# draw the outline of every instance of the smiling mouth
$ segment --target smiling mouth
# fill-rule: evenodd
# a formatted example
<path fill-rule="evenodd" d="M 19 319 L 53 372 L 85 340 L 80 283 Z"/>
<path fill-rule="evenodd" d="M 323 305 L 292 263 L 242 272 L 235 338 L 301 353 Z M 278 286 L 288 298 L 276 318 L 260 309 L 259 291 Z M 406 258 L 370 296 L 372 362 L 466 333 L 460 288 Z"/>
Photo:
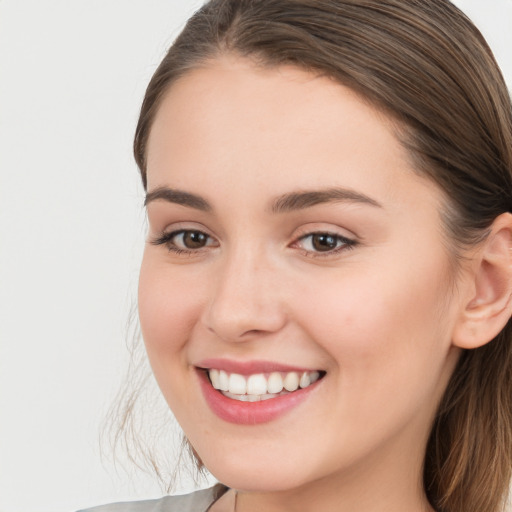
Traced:
<path fill-rule="evenodd" d="M 226 397 L 236 400 L 246 402 L 255 402 L 272 399 L 281 396 L 293 393 L 298 390 L 306 388 L 318 381 L 325 375 L 324 371 L 313 371 L 295 372 L 297 371 L 283 372 L 259 373 L 244 376 L 236 373 L 229 373 L 223 370 L 213 368 L 211 369 L 205 369 L 212 387 L 217 390 Z"/>

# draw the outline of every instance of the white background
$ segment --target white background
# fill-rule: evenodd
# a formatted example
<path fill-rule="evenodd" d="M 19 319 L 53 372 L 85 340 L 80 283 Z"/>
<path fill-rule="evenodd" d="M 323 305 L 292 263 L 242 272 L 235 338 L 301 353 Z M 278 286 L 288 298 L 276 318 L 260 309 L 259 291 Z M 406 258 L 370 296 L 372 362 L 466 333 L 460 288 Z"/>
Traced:
<path fill-rule="evenodd" d="M 0 0 L 0 512 L 64 512 L 104 502 L 162 495 L 154 480 L 139 474 L 134 477 L 99 459 L 98 437 L 101 421 L 126 369 L 127 355 L 124 341 L 129 311 L 135 300 L 138 267 L 143 242 L 144 220 L 142 189 L 131 153 L 132 137 L 143 92 L 154 69 L 185 20 L 201 2 L 174 0 Z M 512 0 L 460 0 L 456 3 L 466 10 L 489 39 L 510 85 L 512 80 Z"/>

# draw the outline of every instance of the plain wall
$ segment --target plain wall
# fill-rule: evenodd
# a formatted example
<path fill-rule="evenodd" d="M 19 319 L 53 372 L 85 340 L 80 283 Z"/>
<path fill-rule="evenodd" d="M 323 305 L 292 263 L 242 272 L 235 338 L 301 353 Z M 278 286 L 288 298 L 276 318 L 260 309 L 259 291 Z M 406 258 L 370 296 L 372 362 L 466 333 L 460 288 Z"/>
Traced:
<path fill-rule="evenodd" d="M 132 137 L 143 92 L 154 69 L 185 20 L 201 2 L 170 0 L 0 0 L 0 512 L 64 512 L 103 502 L 158 496 L 163 493 L 152 479 L 138 474 L 132 476 L 99 459 L 98 436 L 101 421 L 119 386 L 127 364 L 125 337 L 129 311 L 136 298 L 137 275 L 144 237 L 143 193 L 131 153 Z M 461 0 L 457 3 L 469 13 L 490 41 L 510 85 L 512 79 L 512 0 Z M 185 481 L 182 490 L 193 488 L 192 481 Z"/>

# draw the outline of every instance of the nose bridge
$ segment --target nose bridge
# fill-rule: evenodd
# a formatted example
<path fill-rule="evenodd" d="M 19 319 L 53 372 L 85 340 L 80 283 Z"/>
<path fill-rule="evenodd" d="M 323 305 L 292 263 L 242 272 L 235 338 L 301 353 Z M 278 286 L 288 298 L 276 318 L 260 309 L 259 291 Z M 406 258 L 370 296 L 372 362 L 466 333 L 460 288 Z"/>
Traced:
<path fill-rule="evenodd" d="M 254 243 L 248 244 L 239 243 L 231 251 L 227 251 L 219 260 L 215 282 L 206 315 L 205 322 L 208 328 L 213 331 L 221 338 L 227 341 L 242 341 L 249 338 L 253 335 L 278 331 L 285 321 L 284 311 L 279 296 L 277 285 L 277 270 L 266 253 L 260 246 L 256 247 Z"/>

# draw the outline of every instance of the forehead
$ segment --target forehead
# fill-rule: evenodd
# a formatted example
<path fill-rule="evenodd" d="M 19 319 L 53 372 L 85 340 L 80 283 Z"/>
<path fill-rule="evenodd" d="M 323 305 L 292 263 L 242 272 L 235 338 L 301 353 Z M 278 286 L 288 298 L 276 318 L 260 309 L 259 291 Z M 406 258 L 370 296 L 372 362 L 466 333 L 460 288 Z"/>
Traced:
<path fill-rule="evenodd" d="M 174 83 L 164 98 L 156 115 L 148 143 L 148 190 L 159 186 L 196 187 L 213 191 L 222 186 L 237 192 L 253 190 L 264 181 L 276 194 L 287 192 L 292 179 L 296 189 L 325 186 L 366 187 L 365 193 L 394 193 L 409 180 L 418 180 L 418 176 L 412 172 L 410 158 L 396 137 L 397 127 L 394 122 L 362 99 L 350 89 L 326 77 L 316 75 L 295 67 L 263 68 L 245 59 L 226 57 L 191 71 Z"/>
<path fill-rule="evenodd" d="M 202 66 L 189 71 L 171 85 L 159 107 L 151 130 L 150 145 L 155 131 L 164 130 L 173 126 L 176 130 L 178 121 L 180 131 L 192 128 L 194 132 L 202 128 L 209 129 L 213 132 L 227 132 L 230 127 L 225 121 L 236 121 L 245 130 L 240 132 L 240 136 L 259 135 L 261 139 L 269 130 L 277 133 L 279 127 L 296 127 L 290 135 L 307 135 L 305 128 L 316 129 L 324 125 L 328 128 L 336 128 L 340 141 L 346 130 L 353 130 L 356 125 L 373 125 L 374 136 L 378 130 L 393 138 L 397 125 L 388 117 L 373 107 L 353 91 L 328 77 L 309 72 L 294 66 L 268 67 L 257 64 L 250 60 L 228 55 L 215 60 L 209 61 Z M 339 123 L 332 125 L 336 116 Z M 268 128 L 264 133 L 261 128 Z M 215 121 L 213 125 L 207 123 Z"/>

